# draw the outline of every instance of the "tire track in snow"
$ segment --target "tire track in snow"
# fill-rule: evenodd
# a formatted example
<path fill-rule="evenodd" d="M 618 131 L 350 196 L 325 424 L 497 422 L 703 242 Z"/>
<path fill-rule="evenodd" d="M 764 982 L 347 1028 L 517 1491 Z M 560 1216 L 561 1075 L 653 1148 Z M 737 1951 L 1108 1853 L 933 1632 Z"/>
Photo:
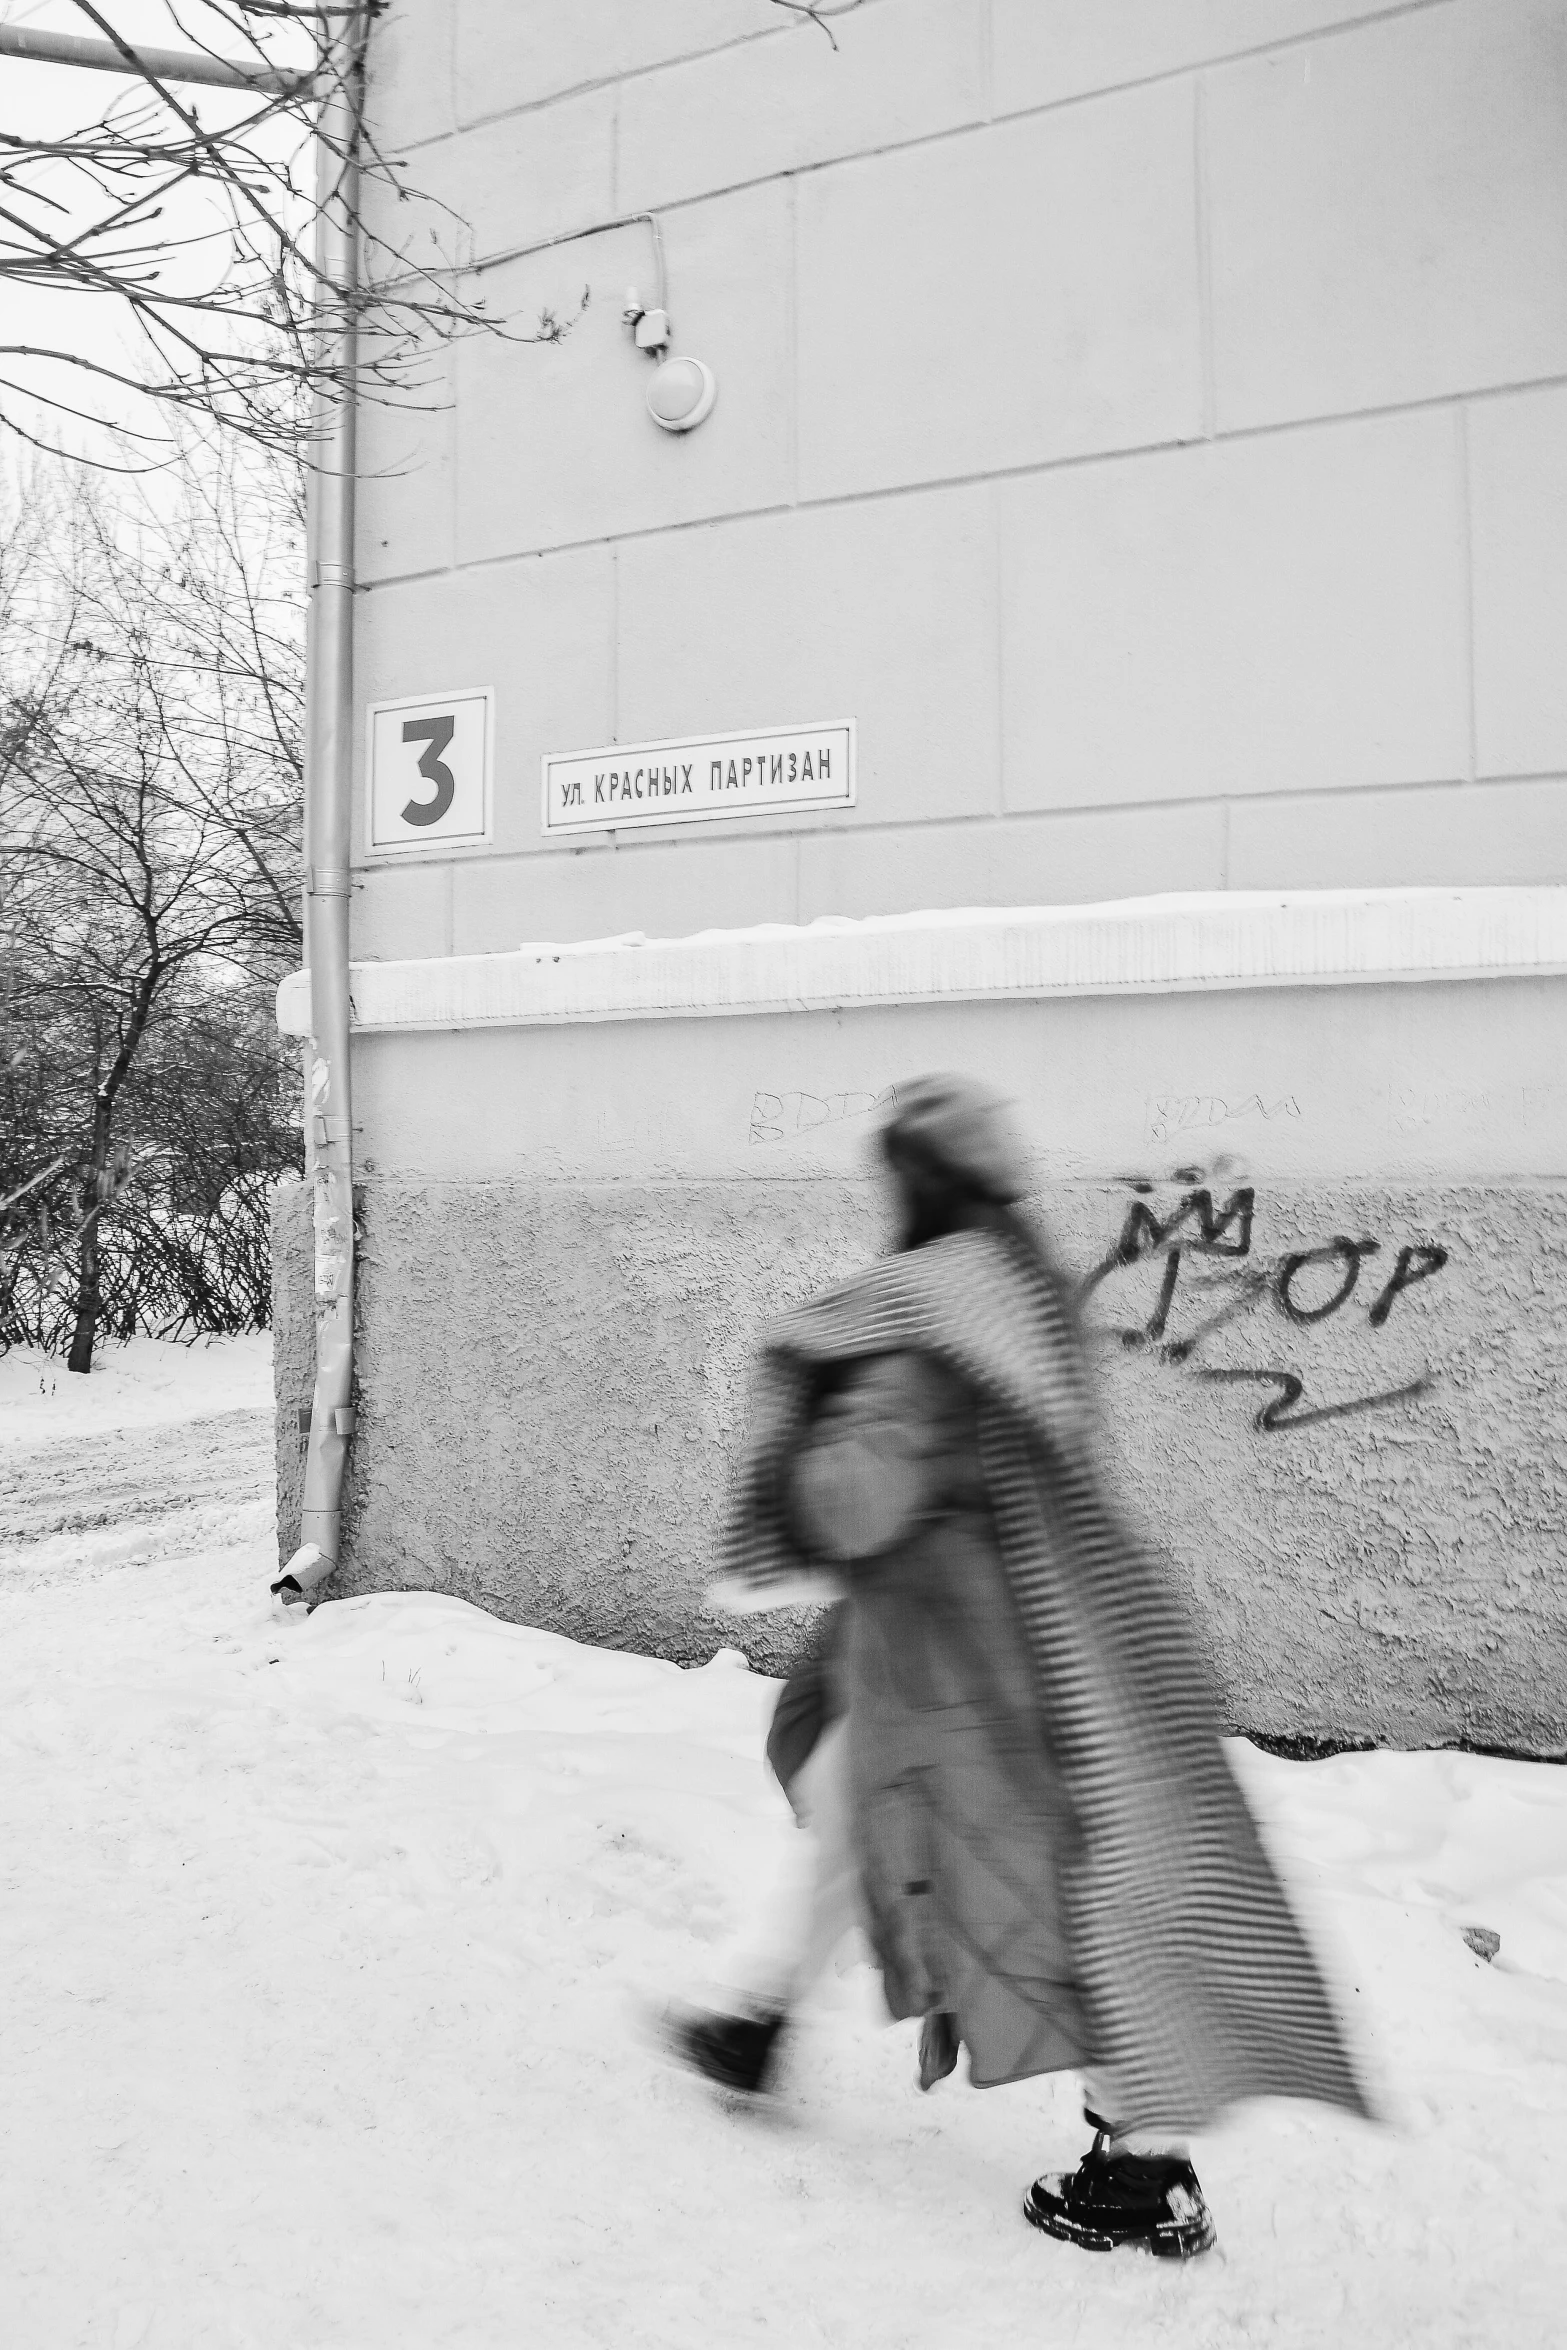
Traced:
<path fill-rule="evenodd" d="M 69 1435 L 0 1452 L 0 1585 L 26 1584 L 37 1578 L 99 1573 L 159 1550 L 210 1540 L 215 1533 L 261 1533 L 274 1502 L 273 1419 L 269 1410 L 246 1407 L 187 1422 Z"/>

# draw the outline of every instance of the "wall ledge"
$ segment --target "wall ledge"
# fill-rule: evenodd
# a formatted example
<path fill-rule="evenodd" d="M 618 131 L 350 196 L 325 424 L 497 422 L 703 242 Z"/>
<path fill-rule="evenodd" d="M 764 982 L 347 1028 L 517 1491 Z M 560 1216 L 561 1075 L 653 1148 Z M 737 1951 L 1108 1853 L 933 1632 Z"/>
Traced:
<path fill-rule="evenodd" d="M 1129 995 L 1289 986 L 1407 983 L 1567 974 L 1567 887 L 1181 893 L 1091 905 L 979 908 L 704 932 L 671 941 L 629 936 L 567 945 L 534 942 L 510 953 L 353 964 L 351 987 L 353 1027 L 364 1032 L 729 1016 L 934 1002 Z M 285 978 L 278 991 L 278 1024 L 285 1036 L 309 1035 L 309 973 Z"/>

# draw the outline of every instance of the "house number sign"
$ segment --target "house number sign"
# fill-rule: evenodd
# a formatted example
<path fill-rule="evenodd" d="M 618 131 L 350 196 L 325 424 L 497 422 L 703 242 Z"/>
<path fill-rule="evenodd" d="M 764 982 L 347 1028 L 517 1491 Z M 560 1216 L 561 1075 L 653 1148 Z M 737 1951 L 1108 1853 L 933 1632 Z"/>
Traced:
<path fill-rule="evenodd" d="M 492 838 L 493 690 L 469 688 L 442 696 L 425 696 L 370 705 L 367 716 L 368 847 L 373 851 L 440 851 L 452 845 L 480 845 Z"/>

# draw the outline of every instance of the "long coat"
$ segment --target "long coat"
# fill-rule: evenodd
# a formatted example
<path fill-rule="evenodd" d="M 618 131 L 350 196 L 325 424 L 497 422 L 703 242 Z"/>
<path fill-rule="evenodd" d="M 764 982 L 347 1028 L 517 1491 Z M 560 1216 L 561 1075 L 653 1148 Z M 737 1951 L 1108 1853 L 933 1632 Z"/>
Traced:
<path fill-rule="evenodd" d="M 1059 1874 L 1076 1830 L 1060 1772 L 1044 1737 L 1024 1639 L 987 1500 L 973 1394 L 930 1354 L 909 1351 L 854 1365 L 787 1472 L 786 1507 L 797 1535 L 810 1552 L 851 1572 L 843 1623 L 827 1666 L 845 1713 L 862 1904 L 893 2017 L 950 2015 L 979 2087 L 1088 2062 L 1088 2031 L 1065 1933 Z"/>
<path fill-rule="evenodd" d="M 835 1673 L 849 1719 L 857 1845 L 868 1921 L 894 2014 L 953 2012 L 980 2086 L 1066 2065 L 1115 2071 L 1125 2119 L 1147 2129 L 1194 2130 L 1242 2096 L 1305 2095 L 1367 2111 L 1328 1996 L 1225 1757 L 1202 1651 L 1165 1571 L 1115 1516 L 1095 1467 L 1087 1380 L 1076 1336 L 1048 1278 L 1002 1234 L 967 1231 L 885 1260 L 785 1317 L 766 1337 L 725 1538 L 722 1600 L 763 1607 L 846 1588 L 851 1602 Z"/>

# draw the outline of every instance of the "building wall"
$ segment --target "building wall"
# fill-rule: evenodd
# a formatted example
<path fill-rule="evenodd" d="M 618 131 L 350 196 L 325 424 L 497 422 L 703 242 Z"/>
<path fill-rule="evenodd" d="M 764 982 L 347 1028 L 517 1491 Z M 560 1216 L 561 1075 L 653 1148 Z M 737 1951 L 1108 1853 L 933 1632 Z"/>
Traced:
<path fill-rule="evenodd" d="M 1274 1735 L 1567 1750 L 1567 1606 L 1560 1573 L 1567 1494 L 1557 1433 L 1567 1377 L 1567 1197 L 1561 1185 L 1567 1087 L 1554 1072 L 1567 980 L 1544 979 L 868 1008 L 731 1018 L 363 1034 L 356 1045 L 356 1113 L 364 1127 L 358 1429 L 352 1452 L 342 1588 L 443 1588 L 530 1623 L 692 1660 L 728 1643 L 777 1668 L 799 1640 L 797 1618 L 722 1619 L 704 1601 L 749 1352 L 762 1319 L 871 1257 L 885 1237 L 865 1146 L 878 1103 L 915 1067 L 960 1065 L 990 1078 L 1024 1103 L 1043 1215 L 1074 1273 L 1104 1268 L 1087 1304 L 1113 1478 L 1133 1515 L 1174 1562 L 1211 1632 L 1232 1721 Z M 299 1186 L 279 1215 L 279 1417 L 284 1549 L 298 1524 L 297 1406 L 310 1392 L 308 1192 Z"/>
<path fill-rule="evenodd" d="M 761 0 L 587 0 L 545 11 L 494 0 L 400 0 L 376 30 L 371 99 L 381 134 L 419 188 L 468 219 L 405 207 L 392 229 L 423 254 L 432 228 L 481 266 L 466 282 L 517 335 L 576 316 L 563 342 L 464 339 L 434 369 L 440 409 L 367 412 L 358 560 L 360 702 L 489 683 L 498 689 L 497 836 L 491 851 L 361 862 L 354 949 L 361 958 L 486 951 L 520 942 L 969 903 L 1086 901 L 1156 890 L 1567 879 L 1567 7 L 1559 0 L 868 0 L 824 33 Z M 537 805 L 542 752 L 848 714 L 860 720 L 860 804 L 851 811 L 544 844 Z M 649 208 L 662 223 L 677 344 L 716 367 L 719 406 L 690 437 L 661 434 L 642 408 L 648 368 L 619 321 L 627 283 L 653 298 Z"/>
<path fill-rule="evenodd" d="M 1567 882 L 1567 0 L 867 0 L 824 32 L 763 0 L 397 0 L 375 29 L 371 98 L 380 136 L 427 198 L 383 224 L 428 259 L 462 213 L 466 280 L 509 326 L 433 356 L 427 406 L 365 409 L 357 552 L 357 700 L 496 689 L 495 840 L 458 853 L 355 856 L 354 956 L 361 965 L 595 938 L 982 904 L 1053 905 L 1173 893 Z M 1040 1205 L 1083 1273 L 1155 1224 L 1163 1236 L 1098 1283 L 1090 1311 L 1120 1483 L 1209 1619 L 1234 1721 L 1278 1734 L 1567 1748 L 1567 1625 L 1561 1602 L 1565 1123 L 1560 977 L 359 1034 L 353 1055 L 363 1250 L 343 1587 L 437 1584 L 530 1620 L 689 1658 L 737 1636 L 701 1602 L 746 1351 L 763 1314 L 867 1256 L 879 1226 L 860 1154 L 871 1104 L 920 1066 L 977 1067 L 1019 1096 L 1039 1147 Z M 543 753 L 850 716 L 859 722 L 854 808 L 545 843 L 538 802 Z M 650 211 L 663 234 L 676 345 L 715 367 L 718 407 L 688 438 L 658 432 L 620 312 L 627 285 L 654 297 Z M 282 1541 L 292 1537 L 311 1322 L 306 1194 L 280 1205 L 277 1286 Z M 1249 1189 L 1243 1312 L 1183 1354 L 1228 1267 L 1190 1234 Z M 758 1622 L 743 1637 L 758 1662 L 781 1662 L 799 1627 Z M 1405 1250 L 1428 1274 L 1372 1312 Z"/>

